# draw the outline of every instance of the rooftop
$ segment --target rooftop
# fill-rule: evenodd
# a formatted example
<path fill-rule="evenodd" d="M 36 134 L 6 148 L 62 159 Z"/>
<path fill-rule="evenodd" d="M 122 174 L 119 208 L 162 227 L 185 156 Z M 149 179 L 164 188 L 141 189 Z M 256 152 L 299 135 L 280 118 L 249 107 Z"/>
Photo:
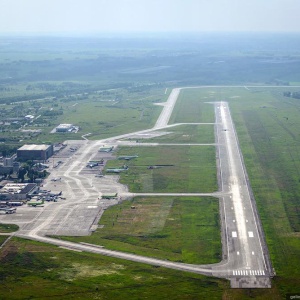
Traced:
<path fill-rule="evenodd" d="M 7 183 L 1 190 L 2 193 L 7 193 L 22 194 L 26 194 L 32 190 L 36 185 L 37 184 L 27 183 Z"/>
<path fill-rule="evenodd" d="M 47 150 L 49 147 L 49 145 L 41 144 L 43 145 L 30 144 L 32 145 L 24 145 L 20 148 L 17 150 Z"/>
<path fill-rule="evenodd" d="M 73 127 L 73 124 L 60 124 L 60 125 L 56 127 L 58 128 L 69 128 Z"/>

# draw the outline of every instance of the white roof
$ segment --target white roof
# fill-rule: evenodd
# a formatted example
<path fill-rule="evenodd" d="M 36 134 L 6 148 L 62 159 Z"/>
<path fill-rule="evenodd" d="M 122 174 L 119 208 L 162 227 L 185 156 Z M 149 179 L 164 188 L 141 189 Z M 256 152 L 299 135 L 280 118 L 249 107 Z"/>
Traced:
<path fill-rule="evenodd" d="M 49 145 L 41 144 L 43 145 L 30 144 L 32 145 L 24 145 L 20 148 L 17 150 L 47 150 L 49 147 Z"/>
<path fill-rule="evenodd" d="M 58 128 L 69 128 L 73 126 L 73 124 L 60 124 L 60 125 L 56 127 Z"/>
<path fill-rule="evenodd" d="M 2 189 L 3 192 L 18 193 L 18 194 L 29 184 L 16 183 L 7 183 Z"/>

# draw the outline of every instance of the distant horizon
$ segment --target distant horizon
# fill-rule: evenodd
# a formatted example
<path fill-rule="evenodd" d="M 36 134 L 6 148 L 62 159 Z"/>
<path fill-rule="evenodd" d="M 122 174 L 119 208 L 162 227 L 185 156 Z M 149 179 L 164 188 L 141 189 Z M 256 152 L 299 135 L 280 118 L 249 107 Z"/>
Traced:
<path fill-rule="evenodd" d="M 86 31 L 82 32 L 68 31 L 54 31 L 44 32 L 34 31 L 30 32 L 26 31 L 14 31 L 10 32 L 4 31 L 0 31 L 0 37 L 15 36 L 22 37 L 119 37 L 123 36 L 136 37 L 156 37 L 169 35 L 175 37 L 194 36 L 225 35 L 285 35 L 300 35 L 300 31 L 236 31 L 113 31 L 109 32 L 99 31 Z"/>

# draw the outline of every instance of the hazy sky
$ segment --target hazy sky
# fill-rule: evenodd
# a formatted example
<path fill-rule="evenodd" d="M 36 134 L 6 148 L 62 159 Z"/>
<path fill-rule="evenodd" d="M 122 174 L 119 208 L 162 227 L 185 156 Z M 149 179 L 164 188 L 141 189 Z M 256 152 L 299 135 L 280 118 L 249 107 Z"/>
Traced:
<path fill-rule="evenodd" d="M 150 32 L 163 31 L 287 31 L 300 32 L 300 0 L 0 0 L 0 32 L 88 32 L 94 32 L 145 31 Z"/>

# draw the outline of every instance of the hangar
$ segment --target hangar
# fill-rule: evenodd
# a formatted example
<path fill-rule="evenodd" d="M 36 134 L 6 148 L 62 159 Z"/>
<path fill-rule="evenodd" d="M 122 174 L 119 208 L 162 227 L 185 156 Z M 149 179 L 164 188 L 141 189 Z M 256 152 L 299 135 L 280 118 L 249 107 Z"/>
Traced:
<path fill-rule="evenodd" d="M 33 144 L 31 145 L 24 145 L 20 148 L 17 151 L 17 158 L 24 161 L 25 160 L 46 160 L 53 155 L 53 145 L 37 145 Z"/>

